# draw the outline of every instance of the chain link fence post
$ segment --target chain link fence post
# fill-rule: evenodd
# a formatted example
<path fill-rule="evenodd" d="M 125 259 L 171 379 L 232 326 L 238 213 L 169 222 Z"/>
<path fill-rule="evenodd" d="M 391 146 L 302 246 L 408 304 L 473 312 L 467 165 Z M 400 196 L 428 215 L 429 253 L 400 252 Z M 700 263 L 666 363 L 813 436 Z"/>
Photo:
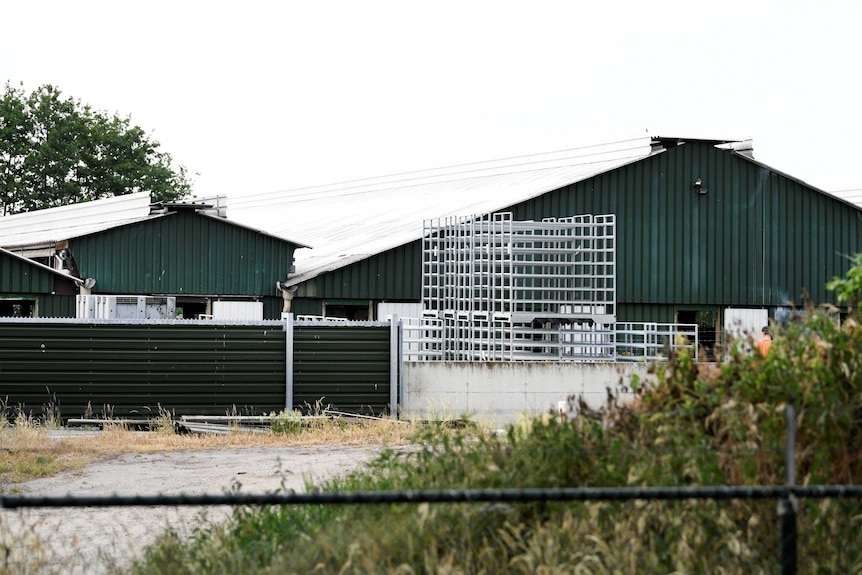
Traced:
<path fill-rule="evenodd" d="M 794 494 L 788 489 L 787 495 L 778 501 L 778 513 L 781 519 L 781 551 L 782 575 L 797 575 L 797 520 L 798 500 Z M 796 442 L 796 416 L 794 403 L 788 402 L 785 408 L 787 431 L 785 457 L 785 486 L 791 488 L 795 486 L 796 474 L 795 462 Z"/>

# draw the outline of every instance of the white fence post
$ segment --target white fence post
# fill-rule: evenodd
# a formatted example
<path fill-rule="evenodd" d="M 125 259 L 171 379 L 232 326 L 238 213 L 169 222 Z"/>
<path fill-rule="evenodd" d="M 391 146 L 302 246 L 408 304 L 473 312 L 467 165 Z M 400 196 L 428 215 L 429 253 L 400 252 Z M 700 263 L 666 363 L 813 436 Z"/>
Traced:
<path fill-rule="evenodd" d="M 281 315 L 285 322 L 284 327 L 285 337 L 285 410 L 289 412 L 293 410 L 294 365 L 294 318 L 293 313 L 286 313 Z"/>

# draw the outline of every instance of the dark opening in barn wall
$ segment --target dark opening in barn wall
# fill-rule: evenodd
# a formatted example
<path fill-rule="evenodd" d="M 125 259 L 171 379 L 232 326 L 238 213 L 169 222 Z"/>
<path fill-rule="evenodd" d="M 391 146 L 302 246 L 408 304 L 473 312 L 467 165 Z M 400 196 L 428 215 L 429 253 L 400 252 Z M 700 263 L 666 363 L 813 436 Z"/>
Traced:
<path fill-rule="evenodd" d="M 0 301 L 0 317 L 34 317 L 35 303 L 34 298 L 2 298 Z"/>
<path fill-rule="evenodd" d="M 370 301 L 361 299 L 327 299 L 325 302 L 325 316 L 332 318 L 341 318 L 353 321 L 366 321 L 371 319 L 370 310 Z"/>
<path fill-rule="evenodd" d="M 207 298 L 199 297 L 195 297 L 177 296 L 176 303 L 176 312 L 178 318 L 189 319 L 197 319 L 203 314 L 211 313 L 208 310 L 208 303 Z"/>
<path fill-rule="evenodd" d="M 718 307 L 708 306 L 679 306 L 677 309 L 677 323 L 684 324 L 696 324 L 698 327 L 698 340 L 701 348 L 706 355 L 709 361 L 715 361 L 716 355 L 716 348 L 719 343 L 718 327 L 720 324 L 720 313 Z"/>

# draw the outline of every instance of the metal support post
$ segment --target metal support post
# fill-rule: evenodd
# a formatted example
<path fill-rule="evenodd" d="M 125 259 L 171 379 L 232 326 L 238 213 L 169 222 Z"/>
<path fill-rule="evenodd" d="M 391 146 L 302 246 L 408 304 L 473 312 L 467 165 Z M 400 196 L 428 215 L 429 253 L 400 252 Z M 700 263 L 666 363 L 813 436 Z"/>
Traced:
<path fill-rule="evenodd" d="M 293 411 L 294 364 L 294 317 L 293 313 L 287 313 L 282 315 L 285 322 L 284 328 L 285 334 L 285 410 L 289 412 Z"/>
<path fill-rule="evenodd" d="M 781 519 L 781 549 L 782 575 L 797 575 L 797 522 L 798 500 L 792 493 L 788 492 L 787 496 L 779 500 L 778 507 L 778 512 Z M 796 419 L 795 408 L 792 403 L 787 403 L 786 408 L 787 438 L 785 456 L 785 465 L 786 471 L 785 486 L 790 487 L 795 486 Z"/>
<path fill-rule="evenodd" d="M 398 419 L 399 397 L 399 382 L 401 367 L 401 327 L 402 323 L 395 313 L 390 318 L 390 375 L 389 379 L 390 387 L 390 416 L 394 419 Z"/>

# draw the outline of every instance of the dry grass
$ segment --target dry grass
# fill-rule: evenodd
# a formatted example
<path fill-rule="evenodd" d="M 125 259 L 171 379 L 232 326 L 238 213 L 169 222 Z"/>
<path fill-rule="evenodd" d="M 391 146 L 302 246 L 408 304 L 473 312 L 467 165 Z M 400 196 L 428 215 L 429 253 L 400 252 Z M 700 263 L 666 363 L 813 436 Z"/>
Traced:
<path fill-rule="evenodd" d="M 16 491 L 15 484 L 32 479 L 49 476 L 68 470 L 79 469 L 95 461 L 125 453 L 148 453 L 166 451 L 239 448 L 246 447 L 322 445 L 330 444 L 347 445 L 395 445 L 409 442 L 416 429 L 416 424 L 383 419 L 351 420 L 321 418 L 300 426 L 288 433 L 254 433 L 237 429 L 225 434 L 197 434 L 175 433 L 171 426 L 162 426 L 151 432 L 135 431 L 121 425 L 108 425 L 97 435 L 55 437 L 56 431 L 42 424 L 32 423 L 0 426 L 0 493 Z"/>
<path fill-rule="evenodd" d="M 0 417 L 0 494 L 20 494 L 23 488 L 20 484 L 29 480 L 81 469 L 91 463 L 129 453 L 147 453 L 186 450 L 209 450 L 263 447 L 328 445 L 396 445 L 409 443 L 419 423 L 381 419 L 316 418 L 306 419 L 290 417 L 292 424 L 288 428 L 273 426 L 279 433 L 266 428 L 252 432 L 235 428 L 227 433 L 177 433 L 171 418 L 164 416 L 151 422 L 153 431 L 136 431 L 120 424 L 108 424 L 96 434 L 80 435 L 70 434 L 54 422 L 21 417 L 11 420 Z M 0 575 L 43 573 L 50 575 L 71 572 L 88 572 L 88 568 L 78 571 L 67 560 L 59 565 L 36 522 L 22 529 L 11 515 L 0 513 Z"/>

